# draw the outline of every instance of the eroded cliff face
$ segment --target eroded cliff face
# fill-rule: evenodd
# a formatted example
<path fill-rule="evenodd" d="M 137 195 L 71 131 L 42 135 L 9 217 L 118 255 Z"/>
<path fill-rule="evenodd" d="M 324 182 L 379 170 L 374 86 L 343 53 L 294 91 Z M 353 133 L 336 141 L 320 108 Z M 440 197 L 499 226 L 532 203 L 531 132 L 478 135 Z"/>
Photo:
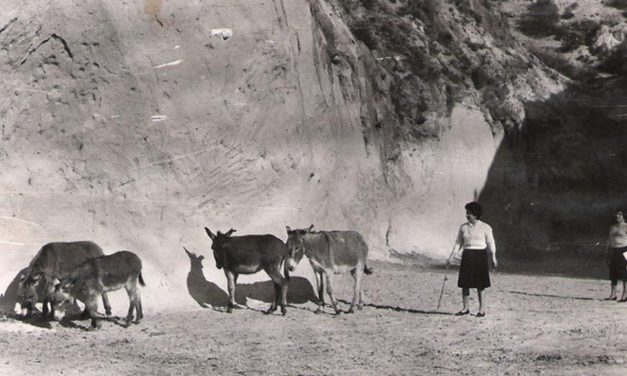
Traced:
<path fill-rule="evenodd" d="M 487 1 L 374 1 L 276 0 L 265 3 L 146 1 L 142 2 L 68 1 L 8 1 L 0 18 L 0 73 L 4 96 L 0 109 L 2 115 L 1 186 L 3 198 L 0 236 L 3 259 L 0 286 L 6 286 L 45 241 L 93 239 L 109 253 L 121 249 L 135 250 L 145 262 L 148 296 L 179 296 L 184 290 L 189 261 L 181 246 L 208 256 L 210 244 L 202 226 L 224 231 L 234 227 L 240 234 L 271 233 L 285 239 L 285 226 L 305 227 L 312 223 L 319 229 L 354 229 L 364 233 L 374 259 L 401 254 L 418 254 L 441 259 L 447 256 L 463 216 L 463 204 L 481 195 L 497 154 L 508 160 L 507 168 L 525 166 L 517 147 L 503 149 L 503 143 L 516 145 L 526 122 L 525 102 L 541 102 L 564 89 L 565 78 L 548 67 L 511 37 L 498 7 Z M 208 279 L 225 284 L 209 256 L 204 271 Z M 497 221 L 502 198 L 487 201 L 486 210 Z M 525 183 L 528 179 L 523 168 L 514 172 Z"/>

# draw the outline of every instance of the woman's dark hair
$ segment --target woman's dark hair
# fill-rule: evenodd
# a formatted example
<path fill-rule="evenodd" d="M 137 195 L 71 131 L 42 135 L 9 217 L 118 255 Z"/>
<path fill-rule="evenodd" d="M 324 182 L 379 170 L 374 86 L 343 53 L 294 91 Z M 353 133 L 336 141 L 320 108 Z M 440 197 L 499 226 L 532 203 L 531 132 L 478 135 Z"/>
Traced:
<path fill-rule="evenodd" d="M 480 219 L 483 213 L 483 210 L 481 205 L 477 202 L 470 202 L 465 205 L 465 210 L 474 216 L 478 219 Z"/>

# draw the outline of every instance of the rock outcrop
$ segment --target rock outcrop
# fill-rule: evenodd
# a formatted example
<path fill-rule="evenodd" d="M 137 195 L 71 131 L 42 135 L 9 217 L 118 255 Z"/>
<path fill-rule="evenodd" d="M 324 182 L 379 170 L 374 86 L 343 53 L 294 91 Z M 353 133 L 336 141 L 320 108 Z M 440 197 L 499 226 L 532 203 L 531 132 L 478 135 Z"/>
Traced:
<path fill-rule="evenodd" d="M 506 245 L 520 240 L 509 232 L 518 222 L 503 219 L 524 201 L 519 195 L 538 179 L 528 172 L 534 162 L 524 152 L 537 145 L 529 130 L 530 104 L 544 103 L 565 90 L 569 79 L 550 67 L 519 42 L 499 7 L 491 2 L 472 0 L 445 4 L 439 1 L 327 0 L 272 1 L 264 3 L 182 3 L 157 0 L 120 3 L 66 0 L 53 2 L 9 0 L 0 18 L 0 80 L 5 97 L 0 106 L 2 137 L 0 186 L 3 193 L 0 238 L 7 284 L 45 241 L 93 239 L 110 253 L 122 249 L 134 250 L 145 260 L 146 280 L 154 293 L 174 295 L 186 286 L 187 260 L 181 246 L 209 250 L 202 226 L 225 230 L 232 227 L 243 233 L 273 233 L 284 238 L 285 225 L 304 227 L 314 223 L 318 229 L 354 229 L 364 233 L 374 258 L 387 259 L 396 254 L 418 254 L 438 259 L 446 258 L 464 214 L 463 204 L 478 197 L 485 201 L 488 219 L 506 224 L 499 236 Z M 224 282 L 207 258 L 205 275 L 218 283 Z M 615 48 L 603 42 L 596 49 Z M 524 211 L 533 224 L 535 214 Z"/>

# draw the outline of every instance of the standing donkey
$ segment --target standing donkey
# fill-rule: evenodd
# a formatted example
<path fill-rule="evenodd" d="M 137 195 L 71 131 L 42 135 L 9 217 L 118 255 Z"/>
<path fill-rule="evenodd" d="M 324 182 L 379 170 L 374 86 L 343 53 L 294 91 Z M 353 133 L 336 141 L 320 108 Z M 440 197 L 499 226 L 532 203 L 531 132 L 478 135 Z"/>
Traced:
<path fill-rule="evenodd" d="M 128 251 L 120 251 L 115 253 L 90 259 L 77 267 L 55 285 L 54 308 L 63 316 L 67 307 L 75 298 L 85 303 L 85 310 L 91 318 L 91 327 L 94 329 L 99 327 L 97 311 L 98 304 L 97 297 L 105 292 L 118 290 L 124 288 L 127 292 L 129 299 L 129 307 L 125 326 L 129 327 L 133 319 L 133 313 L 136 312 L 135 323 L 139 323 L 143 317 L 142 304 L 138 285 L 145 286 L 142 276 L 142 263 L 140 259 L 135 253 Z"/>
<path fill-rule="evenodd" d="M 362 274 L 371 274 L 372 270 L 367 267 L 367 260 L 368 248 L 362 236 L 357 231 L 328 231 L 312 232 L 313 224 L 309 228 L 292 230 L 289 226 L 286 226 L 288 236 L 287 245 L 290 251 L 286 264 L 286 269 L 292 272 L 304 255 L 308 258 L 316 275 L 319 297 L 316 313 L 320 313 L 324 305 L 323 288 L 324 284 L 323 280 L 326 276 L 326 289 L 336 314 L 343 312 L 338 307 L 332 291 L 332 275 L 350 272 L 355 279 L 353 298 L 348 313 L 353 313 L 355 304 L 358 309 L 362 309 Z"/>
<path fill-rule="evenodd" d="M 289 252 L 285 243 L 273 235 L 258 235 L 230 236 L 237 230 L 231 229 L 223 235 L 219 230 L 215 235 L 209 228 L 205 227 L 205 231 L 212 241 L 212 247 L 217 269 L 223 268 L 227 279 L 229 298 L 227 312 L 231 313 L 235 303 L 235 289 L 239 274 L 253 274 L 263 270 L 268 274 L 274 283 L 275 294 L 274 299 L 269 310 L 264 313 L 268 314 L 274 312 L 280 303 L 282 315 L 286 315 L 286 300 L 288 285 L 287 281 L 280 272 L 280 267 Z"/>

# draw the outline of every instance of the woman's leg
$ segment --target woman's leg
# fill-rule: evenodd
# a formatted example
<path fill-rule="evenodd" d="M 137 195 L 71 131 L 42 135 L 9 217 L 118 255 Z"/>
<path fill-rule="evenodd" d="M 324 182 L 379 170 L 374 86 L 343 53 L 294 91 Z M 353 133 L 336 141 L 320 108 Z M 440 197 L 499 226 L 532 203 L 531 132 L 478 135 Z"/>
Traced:
<path fill-rule="evenodd" d="M 611 289 L 610 296 L 606 299 L 609 300 L 615 300 L 616 298 L 617 280 L 611 280 Z"/>
<path fill-rule="evenodd" d="M 462 288 L 462 292 L 463 306 L 462 311 L 468 311 L 469 309 L 469 298 L 470 292 L 469 288 Z"/>
<path fill-rule="evenodd" d="M 622 294 L 620 300 L 623 301 L 627 300 L 627 281 L 625 280 L 623 280 L 623 287 Z"/>
<path fill-rule="evenodd" d="M 479 308 L 478 313 L 482 314 L 486 313 L 484 312 L 483 303 L 483 288 L 478 288 L 477 291 L 478 296 Z"/>

